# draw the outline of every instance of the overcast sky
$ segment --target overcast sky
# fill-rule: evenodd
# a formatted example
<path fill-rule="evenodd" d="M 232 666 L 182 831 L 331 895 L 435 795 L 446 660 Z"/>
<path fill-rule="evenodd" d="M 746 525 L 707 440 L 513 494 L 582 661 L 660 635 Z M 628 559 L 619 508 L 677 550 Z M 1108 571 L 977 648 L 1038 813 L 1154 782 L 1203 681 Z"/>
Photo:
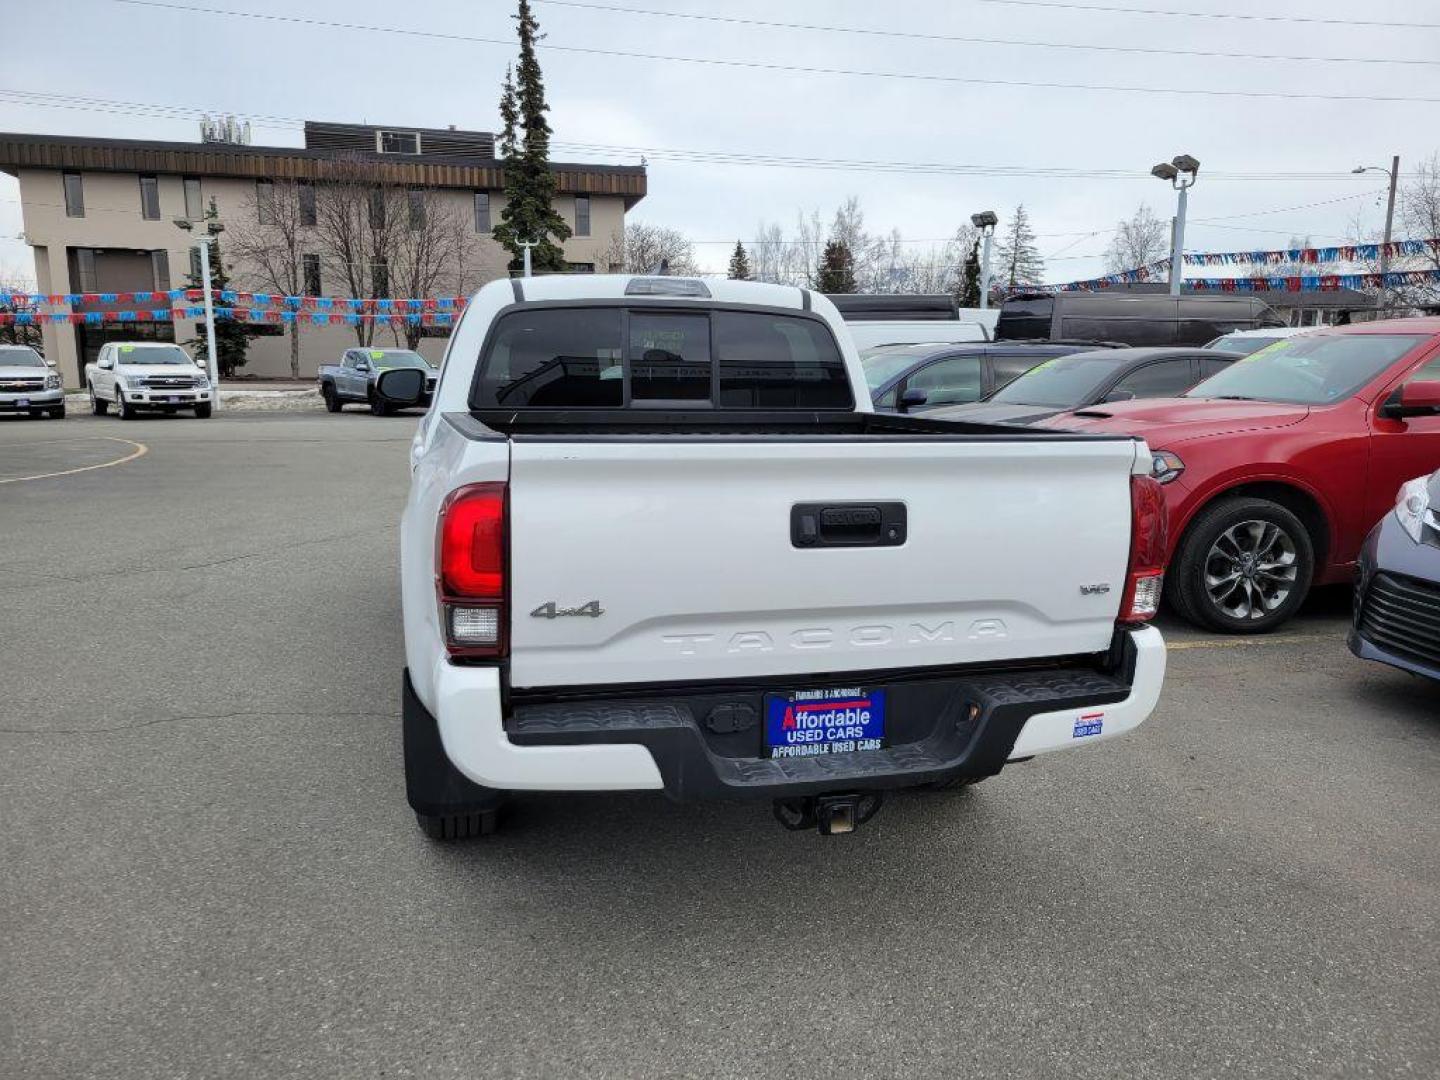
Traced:
<path fill-rule="evenodd" d="M 1185 246 L 1192 251 L 1285 247 L 1291 234 L 1342 242 L 1357 212 L 1368 229 L 1383 222 L 1382 175 L 1350 176 L 1356 163 L 1384 165 L 1399 152 L 1404 173 L 1440 147 L 1440 29 L 1327 23 L 1326 19 L 1440 25 L 1437 0 L 1270 0 L 1076 0 L 1060 7 L 988 0 L 726 0 L 595 0 L 581 5 L 535 0 L 558 160 L 638 163 L 638 150 L 582 151 L 569 143 L 649 149 L 649 193 L 630 218 L 679 228 L 694 238 L 703 264 L 720 270 L 736 238 L 749 238 L 763 218 L 792 226 L 798 210 L 818 208 L 828 217 L 845 196 L 859 195 L 871 229 L 897 228 L 914 242 L 943 238 L 975 210 L 1028 206 L 1052 283 L 1093 276 L 1114 224 L 1145 200 L 1165 219 L 1173 212 L 1173 192 L 1147 174 L 1152 163 L 1186 151 L 1203 162 Z M 300 145 L 301 130 L 290 118 L 495 130 L 499 80 L 513 55 L 513 0 L 345 0 L 199 0 L 154 6 L 114 0 L 4 1 L 0 131 L 193 140 L 200 111 L 221 109 L 252 120 L 255 144 Z M 672 160 L 663 150 L 767 157 L 1123 172 L 1117 177 L 946 174 Z M 29 269 L 15 181 L 0 175 L 0 264 Z M 498 44 L 206 14 L 199 7 L 502 40 Z M 1387 61 L 1248 59 L 973 42 L 977 38 L 1094 46 Z M 1263 11 L 1261 20 L 1076 10 L 1076 4 L 1237 14 Z M 714 21 L 714 17 L 884 30 L 894 37 Z M 181 108 L 175 116 L 141 115 L 78 102 L 79 97 Z M 1332 95 L 1346 100 L 1165 93 L 1162 89 Z M 1019 81 L 1130 87 L 1133 91 L 1020 86 Z M 609 55 L 569 48 L 725 61 L 721 64 Z M 892 73 L 908 78 L 794 71 L 786 67 Z M 43 108 L 4 91 L 61 95 Z M 1275 173 L 1332 174 L 1305 178 L 1260 178 Z M 624 5 L 650 14 L 600 10 Z"/>

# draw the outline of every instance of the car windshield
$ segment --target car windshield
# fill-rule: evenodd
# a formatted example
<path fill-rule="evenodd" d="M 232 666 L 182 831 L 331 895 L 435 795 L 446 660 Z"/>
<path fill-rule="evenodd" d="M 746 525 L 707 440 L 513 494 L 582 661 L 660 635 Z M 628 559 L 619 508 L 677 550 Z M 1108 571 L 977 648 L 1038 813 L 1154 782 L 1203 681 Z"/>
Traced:
<path fill-rule="evenodd" d="M 20 346 L 0 346 L 0 367 L 45 367 L 44 361 L 40 354 L 31 348 Z"/>
<path fill-rule="evenodd" d="M 991 397 L 989 401 L 1061 408 L 1072 408 L 1088 403 L 1099 389 L 1121 366 L 1113 356 L 1074 354 L 1048 360 L 1016 378 Z"/>
<path fill-rule="evenodd" d="M 178 365 L 191 366 L 195 363 L 190 356 L 178 346 L 170 345 L 139 346 L 135 345 L 120 345 L 118 349 L 118 362 L 123 365 Z"/>
<path fill-rule="evenodd" d="M 1384 334 L 1325 334 L 1301 336 L 1278 341 L 1240 360 L 1193 388 L 1186 396 L 1195 398 L 1257 400 L 1309 405 L 1330 404 L 1354 393 L 1398 359 L 1428 339 L 1428 335 Z"/>
<path fill-rule="evenodd" d="M 920 351 L 911 346 L 876 346 L 861 352 L 861 360 L 867 384 L 872 393 L 906 371 L 930 352 L 930 347 Z"/>
<path fill-rule="evenodd" d="M 1249 355 L 1284 338 L 1279 336 L 1271 337 L 1247 334 L 1228 334 L 1209 342 L 1204 348 L 1237 354 L 1242 356 Z"/>
<path fill-rule="evenodd" d="M 428 370 L 431 366 L 422 356 L 415 352 L 407 350 L 372 350 L 370 355 L 378 368 L 418 368 Z"/>

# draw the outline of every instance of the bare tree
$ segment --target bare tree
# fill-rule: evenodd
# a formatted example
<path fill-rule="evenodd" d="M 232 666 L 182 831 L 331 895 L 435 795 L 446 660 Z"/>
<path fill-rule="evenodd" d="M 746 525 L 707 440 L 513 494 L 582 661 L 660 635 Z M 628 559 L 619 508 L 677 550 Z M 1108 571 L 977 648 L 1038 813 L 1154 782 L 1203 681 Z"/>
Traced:
<path fill-rule="evenodd" d="M 1164 257 L 1169 247 L 1169 226 L 1155 216 L 1147 204 L 1142 203 L 1130 219 L 1118 222 L 1112 239 L 1105 253 L 1105 264 L 1107 273 L 1117 273 L 1150 265 Z"/>
<path fill-rule="evenodd" d="M 1403 188 L 1399 211 L 1399 238 L 1418 239 L 1434 239 L 1440 236 L 1440 152 L 1418 165 L 1414 181 Z M 1440 301 L 1440 284 L 1430 282 L 1417 286 L 1410 286 L 1398 291 L 1398 295 L 1410 305 L 1433 305 Z M 1440 248 L 1431 245 L 1423 255 L 1391 261 L 1391 269 L 1417 269 L 1440 271 Z"/>
<path fill-rule="evenodd" d="M 237 263 L 241 278 L 256 291 L 270 291 L 289 296 L 306 293 L 305 257 L 315 191 L 292 180 L 275 181 L 263 191 L 258 187 L 243 203 L 244 212 L 238 221 L 232 221 L 227 228 L 230 253 Z M 300 338 L 302 320 L 298 317 L 287 326 L 292 378 L 300 375 Z"/>
<path fill-rule="evenodd" d="M 785 279 L 788 244 L 782 227 L 777 223 L 761 222 L 749 247 L 751 259 L 753 280 L 771 283 L 782 283 Z"/>
<path fill-rule="evenodd" d="M 390 284 L 405 297 L 418 298 L 430 297 L 442 288 L 447 294 L 467 295 L 476 284 L 479 270 L 479 251 L 472 223 L 462 204 L 435 189 L 411 189 L 406 192 L 405 227 L 394 232 L 392 250 L 387 254 Z M 423 328 L 408 321 L 403 324 L 406 344 L 412 350 L 418 347 Z"/>
<path fill-rule="evenodd" d="M 614 234 L 604 256 L 611 273 L 655 274 L 663 264 L 669 274 L 685 276 L 699 275 L 700 271 L 695 259 L 692 242 L 680 230 L 638 222 L 626 222 L 623 234 Z"/>
<path fill-rule="evenodd" d="M 42 332 L 38 321 L 27 324 L 14 324 L 0 325 L 0 344 L 27 345 L 38 350 L 42 343 Z M 33 293 L 36 287 L 33 275 L 5 264 L 0 264 L 0 293 Z M 12 300 L 0 306 L 0 313 L 11 314 L 30 314 L 38 318 L 37 310 L 26 301 Z"/>

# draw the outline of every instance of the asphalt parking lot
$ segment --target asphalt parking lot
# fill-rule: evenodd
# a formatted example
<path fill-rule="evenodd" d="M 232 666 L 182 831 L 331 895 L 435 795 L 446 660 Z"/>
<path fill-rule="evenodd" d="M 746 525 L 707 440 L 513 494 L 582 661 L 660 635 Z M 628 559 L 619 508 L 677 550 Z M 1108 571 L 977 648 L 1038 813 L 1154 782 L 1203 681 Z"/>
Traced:
<path fill-rule="evenodd" d="M 1176 626 L 1161 710 L 1131 738 L 1018 766 L 967 793 L 893 796 L 872 824 L 848 839 L 782 832 L 764 804 L 675 806 L 654 795 L 524 800 L 500 835 L 472 845 L 438 846 L 421 837 L 404 802 L 398 718 L 401 647 L 396 544 L 413 419 L 352 414 L 0 422 L 0 584 L 5 598 L 0 673 L 0 1077 L 501 1077 L 508 1076 L 1432 1077 L 1440 1073 L 1440 688 L 1348 655 L 1344 593 L 1322 595 L 1296 623 L 1268 640 L 1218 640 Z"/>

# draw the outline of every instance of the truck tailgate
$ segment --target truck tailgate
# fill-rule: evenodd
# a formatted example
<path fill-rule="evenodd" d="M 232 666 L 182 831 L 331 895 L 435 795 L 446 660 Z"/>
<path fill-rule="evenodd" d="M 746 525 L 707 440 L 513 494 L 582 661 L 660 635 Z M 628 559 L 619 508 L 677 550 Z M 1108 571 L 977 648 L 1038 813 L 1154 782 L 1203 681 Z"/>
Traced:
<path fill-rule="evenodd" d="M 1102 651 L 1109 646 L 1124 584 L 1130 529 L 1129 479 L 1138 444 L 1128 439 L 1053 441 L 1024 436 L 913 440 L 833 439 L 785 440 L 651 437 L 613 440 L 516 439 L 510 444 L 511 685 L 521 688 L 664 682 L 839 673 L 1020 659 Z M 793 506 L 882 503 L 904 504 L 905 542 L 892 546 L 804 547 L 791 538 Z"/>

